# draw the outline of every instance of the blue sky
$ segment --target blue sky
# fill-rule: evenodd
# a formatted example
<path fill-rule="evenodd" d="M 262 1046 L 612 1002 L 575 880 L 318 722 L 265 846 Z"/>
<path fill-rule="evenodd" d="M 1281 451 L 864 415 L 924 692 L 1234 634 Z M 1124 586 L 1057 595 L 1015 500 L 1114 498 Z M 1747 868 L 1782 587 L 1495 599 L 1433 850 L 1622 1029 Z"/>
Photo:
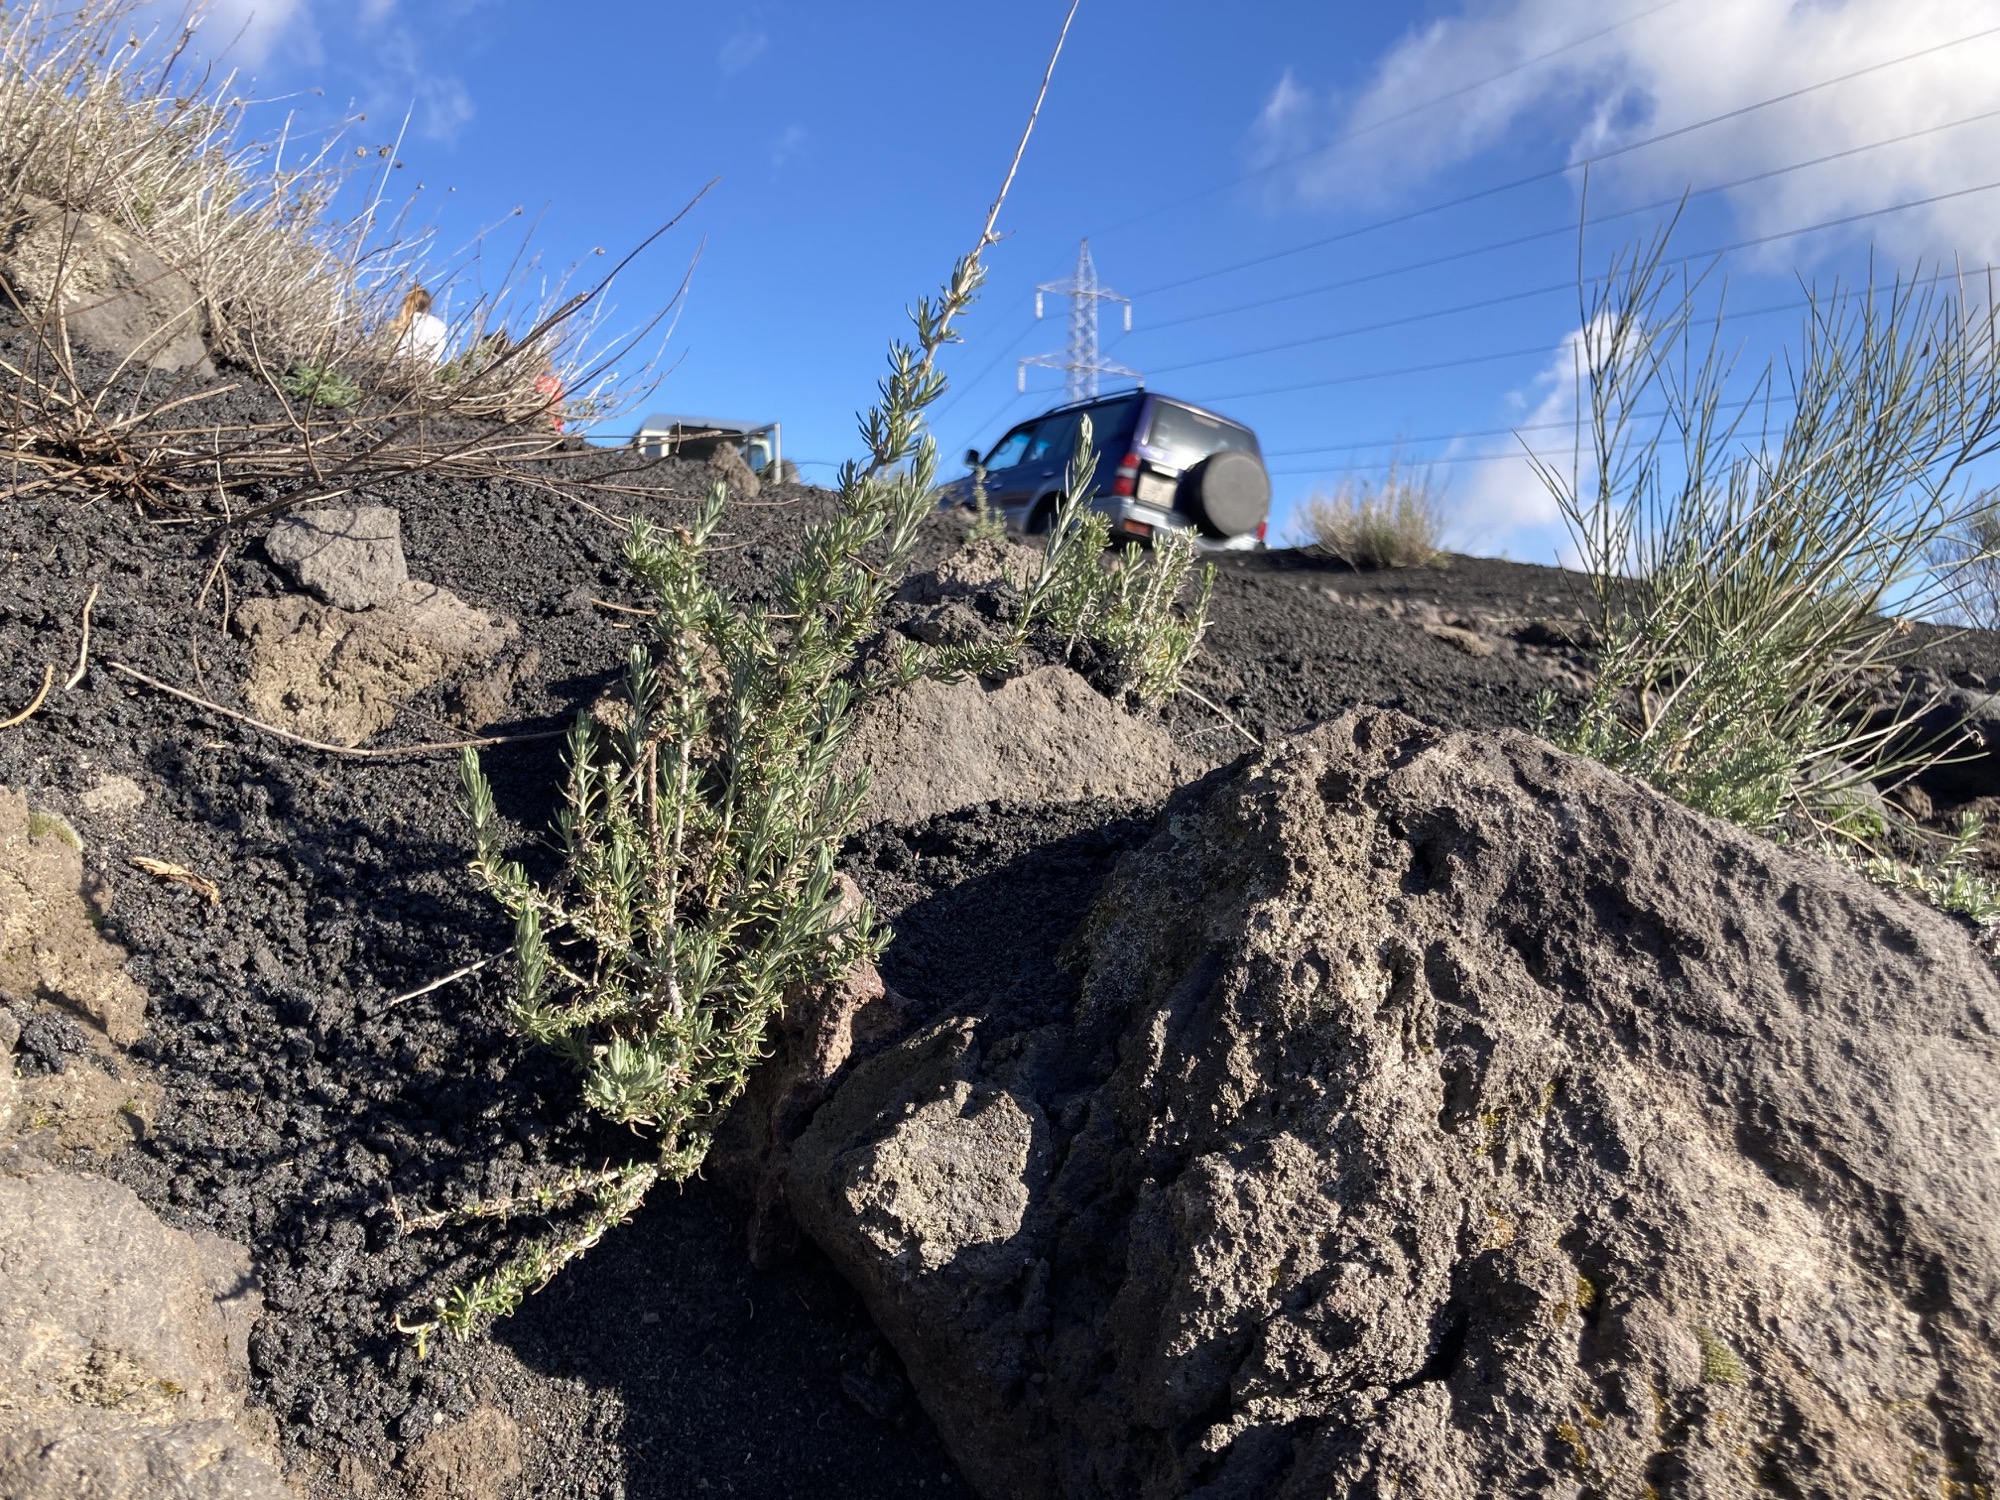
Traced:
<path fill-rule="evenodd" d="M 1562 530 L 1511 429 L 1553 453 L 1567 447 L 1583 161 L 1591 165 L 1585 269 L 1661 222 L 1660 204 L 1694 190 L 1674 243 L 1684 254 L 1724 247 L 1707 285 L 1729 284 L 1729 337 L 1759 363 L 1796 331 L 1801 285 L 1957 262 L 1976 269 L 2000 257 L 2000 33 L 1995 0 L 1470 0 L 1401 5 L 1085 0 L 990 257 L 991 281 L 947 367 L 956 384 L 935 424 L 948 457 L 1062 397 L 1060 373 L 1036 368 L 1017 394 L 1017 360 L 1063 348 L 1064 304 L 1033 321 L 1034 285 L 1067 276 L 1087 235 L 1103 284 L 1133 297 L 1133 333 L 1106 317 L 1104 355 L 1257 427 L 1273 469 L 1280 505 L 1392 461 L 1434 466 L 1458 546 L 1543 562 L 1557 555 Z M 490 276 L 528 223 L 545 268 L 600 268 L 647 235 L 712 178 L 720 179 L 693 214 L 619 278 L 607 331 L 642 323 L 698 265 L 667 344 L 656 409 L 782 419 L 789 456 L 827 465 L 854 452 L 852 412 L 869 402 L 887 341 L 978 230 L 1067 5 L 1023 0 L 1008 6 L 590 3 L 561 7 L 521 0 L 222 0 L 205 33 L 271 97 L 309 122 L 359 107 L 358 143 L 390 139 L 408 118 L 394 181 L 420 193 L 447 252 L 488 224 Z"/>

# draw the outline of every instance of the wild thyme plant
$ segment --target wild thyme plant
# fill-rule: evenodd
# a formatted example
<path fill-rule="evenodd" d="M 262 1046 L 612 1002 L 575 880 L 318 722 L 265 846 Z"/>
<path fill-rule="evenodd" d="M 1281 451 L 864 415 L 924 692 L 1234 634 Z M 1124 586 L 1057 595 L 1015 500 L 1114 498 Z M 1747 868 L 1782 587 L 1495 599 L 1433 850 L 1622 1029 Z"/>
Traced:
<path fill-rule="evenodd" d="M 1171 695 L 1206 630 L 1214 579 L 1214 565 L 1203 565 L 1193 604 L 1183 611 L 1178 602 L 1193 572 L 1197 552 L 1190 537 L 1177 529 L 1157 533 L 1150 554 L 1130 549 L 1107 565 L 1104 557 L 1111 541 L 1109 518 L 1088 503 L 1097 461 L 1090 418 L 1081 418 L 1063 492 L 1051 524 L 1040 568 L 1030 582 L 1017 617 L 1011 648 L 1017 652 L 1034 629 L 1043 625 L 1064 638 L 1067 653 L 1086 640 L 1109 658 L 1117 685 L 1149 703 Z"/>
<path fill-rule="evenodd" d="M 899 637 L 879 660 L 861 661 L 931 509 L 937 457 L 922 418 L 946 387 L 936 359 L 984 279 L 983 257 L 1041 105 L 1039 98 L 975 248 L 957 262 L 940 296 L 913 308 L 914 342 L 893 344 L 878 403 L 859 419 L 868 461 L 842 465 L 835 516 L 810 528 L 780 582 L 775 608 L 731 599 L 709 579 L 704 558 L 729 497 L 719 482 L 691 525 L 666 532 L 632 521 L 625 562 L 655 597 L 656 624 L 627 660 L 624 697 L 606 725 L 581 716 L 568 739 L 568 778 L 556 827 L 563 865 L 546 886 L 503 854 L 490 785 L 471 750 L 461 768 L 475 845 L 474 876 L 513 919 L 516 984 L 509 1011 L 521 1032 L 574 1062 L 590 1110 L 635 1132 L 649 1148 L 625 1164 L 570 1175 L 520 1194 L 406 1221 L 406 1228 L 585 1207 L 579 1223 L 521 1244 L 498 1269 L 439 1298 L 434 1321 L 403 1328 L 421 1340 L 439 1325 L 461 1337 L 509 1312 L 631 1214 L 660 1179 L 685 1180 L 704 1160 L 715 1127 L 758 1061 L 767 1023 L 794 989 L 837 974 L 882 946 L 871 907 L 840 915 L 833 863 L 867 792 L 866 772 L 843 777 L 835 764 L 852 711 L 862 698 L 917 679 L 999 667 L 1005 647 L 929 649 Z"/>
<path fill-rule="evenodd" d="M 1005 514 L 991 503 L 987 486 L 987 473 L 983 465 L 975 464 L 972 472 L 974 521 L 967 534 L 967 542 L 996 541 L 1003 539 L 1006 533 Z"/>

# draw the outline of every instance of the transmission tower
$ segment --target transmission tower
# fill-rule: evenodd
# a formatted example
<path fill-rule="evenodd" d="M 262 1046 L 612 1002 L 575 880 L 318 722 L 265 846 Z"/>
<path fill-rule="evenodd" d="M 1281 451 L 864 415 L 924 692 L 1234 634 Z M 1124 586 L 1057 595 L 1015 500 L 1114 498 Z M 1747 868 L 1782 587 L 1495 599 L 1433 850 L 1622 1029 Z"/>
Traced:
<path fill-rule="evenodd" d="M 1124 330 L 1131 331 L 1131 304 L 1128 298 L 1100 286 L 1087 238 L 1081 244 L 1075 273 L 1069 281 L 1043 284 L 1036 289 L 1035 317 L 1042 318 L 1044 293 L 1070 298 L 1070 335 L 1067 349 L 1062 355 L 1048 354 L 1021 359 L 1017 375 L 1017 389 L 1025 391 L 1026 369 L 1031 366 L 1060 369 L 1065 372 L 1067 400 L 1074 401 L 1097 396 L 1100 374 L 1138 378 L 1139 373 L 1121 365 L 1100 360 L 1098 347 L 1099 303 L 1107 300 L 1122 304 Z"/>

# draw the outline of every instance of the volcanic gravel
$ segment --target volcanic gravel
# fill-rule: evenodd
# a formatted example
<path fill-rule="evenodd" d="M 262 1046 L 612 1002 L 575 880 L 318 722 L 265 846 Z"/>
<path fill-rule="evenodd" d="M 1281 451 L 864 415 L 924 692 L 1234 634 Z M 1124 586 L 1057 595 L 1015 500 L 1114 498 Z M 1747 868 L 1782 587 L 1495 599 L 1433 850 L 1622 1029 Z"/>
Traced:
<path fill-rule="evenodd" d="M 525 1176 L 628 1156 L 632 1138 L 584 1118 L 565 1067 L 506 1031 L 501 964 L 407 999 L 405 993 L 506 949 L 506 923 L 471 884 L 454 757 L 372 760 L 325 755 L 138 687 L 106 667 L 114 660 L 238 709 L 247 656 L 227 617 L 242 600 L 284 588 L 248 532 L 56 492 L 0 500 L 0 717 L 25 703 L 51 665 L 59 686 L 26 724 L 0 733 L 0 781 L 73 823 L 109 903 L 104 927 L 151 998 L 148 1033 L 135 1050 L 167 1090 L 155 1131 L 112 1169 L 172 1224 L 215 1231 L 252 1249 L 268 1309 L 252 1340 L 254 1391 L 316 1495 L 359 1493 L 416 1438 L 481 1403 L 500 1406 L 528 1432 L 526 1493 L 554 1496 L 910 1496 L 964 1489 L 857 1299 L 816 1255 L 768 1272 L 748 1266 L 741 1209 L 709 1183 L 661 1189 L 640 1215 L 483 1340 L 433 1343 L 427 1360 L 396 1328 L 449 1285 L 497 1262 L 506 1237 L 491 1225 L 404 1234 L 398 1216 L 505 1192 Z M 1371 701 L 1457 724 L 1530 724 L 1554 653 L 1506 649 L 1481 658 L 1382 610 L 1396 601 L 1505 616 L 1564 613 L 1567 582 L 1550 570 L 1458 559 L 1448 569 L 1376 578 L 1280 552 L 1222 561 L 1212 628 L 1192 685 L 1257 736 Z M 1055 1013 L 1074 996 L 1060 948 L 1116 858 L 1146 836 L 1151 806 L 1083 805 L 979 809 L 856 837 L 844 860 L 896 929 L 884 977 L 920 1008 L 992 1001 Z M 546 485 L 410 477 L 360 497 L 401 508 L 409 573 L 516 619 L 539 658 L 501 732 L 558 729 L 613 680 L 634 640 L 634 620 L 593 601 L 639 603 L 622 571 L 619 529 Z M 805 517 L 824 511 L 824 494 L 792 486 L 733 509 L 714 566 L 744 596 L 766 594 Z M 524 858 L 543 866 L 560 740 L 490 748 L 484 760 Z M 628 479 L 614 506 L 671 524 L 690 515 L 706 475 L 670 462 Z M 1167 712 L 1174 732 L 1219 762 L 1247 743 L 1208 706 L 1182 699 Z M 436 691 L 404 708 L 387 743 L 456 738 Z M 90 812 L 81 797 L 109 775 L 131 776 L 148 794 L 136 812 Z M 171 860 L 216 882 L 219 903 L 132 869 L 135 854 Z M 86 593 L 95 583 L 90 671 L 66 692 Z M 551 478 L 579 482 L 620 460 L 580 451 Z M 33 1038 L 36 1066 L 61 1066 L 65 1037 Z M 955 522 L 927 528 L 925 559 L 957 545 Z"/>

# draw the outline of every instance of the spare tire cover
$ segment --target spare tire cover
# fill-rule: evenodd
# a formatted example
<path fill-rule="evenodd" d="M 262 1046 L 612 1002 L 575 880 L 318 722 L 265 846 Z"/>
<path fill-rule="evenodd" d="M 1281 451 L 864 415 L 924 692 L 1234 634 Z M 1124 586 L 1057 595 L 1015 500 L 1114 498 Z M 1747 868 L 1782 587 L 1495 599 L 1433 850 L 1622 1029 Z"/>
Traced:
<path fill-rule="evenodd" d="M 1271 491 L 1269 477 L 1261 461 L 1251 453 L 1227 449 L 1210 456 L 1190 473 L 1185 487 L 1193 515 L 1204 530 L 1217 537 L 1226 538 L 1253 532 L 1268 514 Z"/>

